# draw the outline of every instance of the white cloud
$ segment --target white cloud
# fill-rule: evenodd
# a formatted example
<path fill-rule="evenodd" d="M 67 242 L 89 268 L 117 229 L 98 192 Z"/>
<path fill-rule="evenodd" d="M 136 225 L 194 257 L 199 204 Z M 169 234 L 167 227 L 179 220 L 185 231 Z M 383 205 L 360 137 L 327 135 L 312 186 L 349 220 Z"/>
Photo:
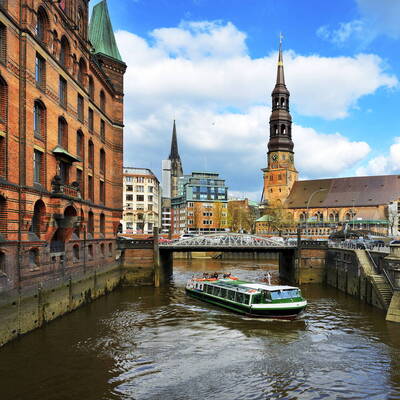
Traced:
<path fill-rule="evenodd" d="M 364 21 L 360 20 L 355 20 L 345 23 L 340 23 L 338 29 L 331 29 L 325 25 L 318 28 L 317 32 L 317 36 L 325 40 L 329 41 L 338 45 L 341 45 L 353 36 L 360 38 L 363 34 L 365 29 L 365 25 Z"/>
<path fill-rule="evenodd" d="M 173 118 L 177 120 L 179 145 L 186 172 L 208 169 L 220 172 L 232 190 L 248 190 L 256 193 L 262 183 L 261 168 L 265 167 L 269 129 L 268 125 L 270 94 L 275 82 L 277 54 L 274 52 L 263 58 L 254 59 L 249 56 L 245 42 L 246 35 L 230 23 L 212 22 L 185 22 L 174 28 L 161 28 L 151 32 L 149 41 L 126 31 L 117 31 L 116 36 L 122 56 L 128 67 L 125 77 L 125 158 L 127 163 L 159 170 L 161 159 L 168 156 Z M 292 105 L 297 113 L 329 119 L 346 117 L 362 96 L 372 94 L 380 87 L 392 88 L 397 84 L 397 78 L 385 72 L 382 60 L 377 55 L 361 54 L 354 57 L 322 57 L 317 55 L 303 56 L 289 50 L 284 55 L 286 79 L 292 94 Z M 332 176 L 352 167 L 369 153 L 369 146 L 363 142 L 353 142 L 340 134 L 321 134 L 312 129 L 295 125 L 293 129 L 298 170 L 309 177 Z M 310 142 L 314 146 L 310 153 Z"/>
<path fill-rule="evenodd" d="M 356 171 L 357 176 L 372 175 L 377 175 L 399 173 L 400 171 L 400 137 L 394 137 L 394 143 L 390 147 L 388 155 L 380 155 L 375 157 L 370 160 L 366 166 L 359 167 Z"/>

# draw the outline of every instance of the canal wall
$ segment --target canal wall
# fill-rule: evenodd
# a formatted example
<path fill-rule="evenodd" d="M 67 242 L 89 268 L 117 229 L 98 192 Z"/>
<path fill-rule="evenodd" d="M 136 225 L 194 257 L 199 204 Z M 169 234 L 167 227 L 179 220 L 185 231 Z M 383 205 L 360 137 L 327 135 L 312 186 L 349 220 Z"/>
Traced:
<path fill-rule="evenodd" d="M 104 263 L 76 264 L 66 258 L 63 270 L 54 272 L 52 276 L 31 285 L 0 292 L 0 346 L 10 341 L 90 302 L 110 292 L 120 285 L 130 286 L 159 285 L 163 280 L 163 275 L 159 271 L 158 249 L 153 241 L 146 241 L 144 248 L 126 249 L 118 251 L 116 257 L 106 259 Z"/>
<path fill-rule="evenodd" d="M 328 285 L 336 288 L 343 292 L 359 298 L 367 303 L 386 311 L 389 306 L 381 294 L 378 286 L 374 279 L 375 273 L 372 265 L 366 254 L 365 250 L 347 249 L 330 249 L 327 251 L 326 264 L 326 282 Z M 379 263 L 383 262 L 385 254 L 379 253 L 374 253 L 373 258 Z"/>

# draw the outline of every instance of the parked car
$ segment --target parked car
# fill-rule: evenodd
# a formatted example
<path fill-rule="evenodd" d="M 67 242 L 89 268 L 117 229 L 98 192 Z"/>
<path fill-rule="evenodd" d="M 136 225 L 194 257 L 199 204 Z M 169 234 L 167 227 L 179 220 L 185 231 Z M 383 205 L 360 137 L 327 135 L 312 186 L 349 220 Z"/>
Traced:
<path fill-rule="evenodd" d="M 392 244 L 399 245 L 400 245 L 400 240 L 393 240 L 389 243 L 392 245 Z"/>

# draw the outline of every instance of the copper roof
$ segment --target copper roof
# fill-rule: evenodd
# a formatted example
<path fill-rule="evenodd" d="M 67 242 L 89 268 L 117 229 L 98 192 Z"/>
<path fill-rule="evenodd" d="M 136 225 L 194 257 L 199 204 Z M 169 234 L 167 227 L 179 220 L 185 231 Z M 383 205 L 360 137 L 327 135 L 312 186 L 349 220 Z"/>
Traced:
<path fill-rule="evenodd" d="M 309 200 L 309 208 L 316 208 L 320 207 L 327 208 L 361 206 L 375 206 L 389 203 L 400 198 L 400 175 L 385 175 L 383 176 L 376 176 L 336 178 L 313 180 L 296 181 L 286 202 L 287 208 L 306 208 Z"/>

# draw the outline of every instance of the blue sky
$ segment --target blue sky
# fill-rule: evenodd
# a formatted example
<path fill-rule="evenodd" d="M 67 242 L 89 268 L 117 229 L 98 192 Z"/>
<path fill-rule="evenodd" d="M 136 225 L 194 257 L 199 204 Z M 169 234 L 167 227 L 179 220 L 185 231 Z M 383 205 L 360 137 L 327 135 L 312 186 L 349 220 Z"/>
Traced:
<path fill-rule="evenodd" d="M 243 194 L 258 200 L 262 189 L 262 174 L 260 169 L 265 167 L 271 92 L 274 85 L 279 32 L 284 34 L 284 61 L 287 87 L 291 92 L 295 162 L 302 179 L 343 176 L 400 173 L 400 92 L 399 88 L 400 66 L 399 48 L 400 30 L 400 1 L 386 0 L 300 0 L 108 0 L 109 10 L 120 51 L 128 67 L 125 80 L 125 165 L 150 168 L 160 177 L 161 160 L 168 157 L 173 118 L 177 120 L 179 148 L 185 173 L 202 170 L 220 172 L 233 194 Z"/>

